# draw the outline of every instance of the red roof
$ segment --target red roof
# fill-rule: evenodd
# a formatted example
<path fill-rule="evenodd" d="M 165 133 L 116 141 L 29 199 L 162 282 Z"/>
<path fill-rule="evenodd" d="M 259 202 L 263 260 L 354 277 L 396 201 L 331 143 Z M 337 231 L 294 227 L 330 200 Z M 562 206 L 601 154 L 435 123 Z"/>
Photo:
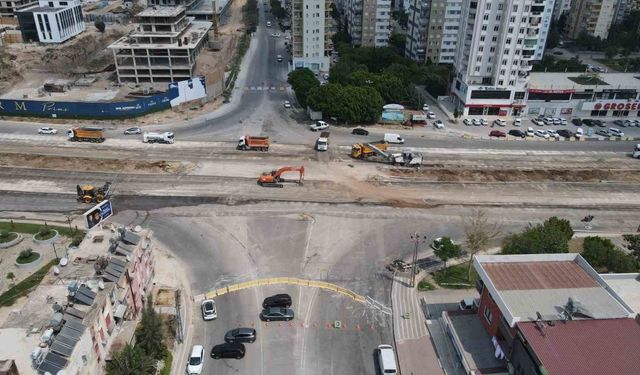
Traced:
<path fill-rule="evenodd" d="M 637 351 L 640 346 L 640 325 L 633 319 L 605 319 L 601 320 L 582 320 L 563 322 L 557 321 L 554 327 L 546 325 L 543 329 L 545 337 L 541 333 L 534 322 L 517 323 L 517 327 L 521 331 L 543 366 L 550 375 L 573 375 L 598 374 L 635 375 L 640 374 L 640 356 Z"/>
<path fill-rule="evenodd" d="M 482 265 L 497 290 L 518 290 L 541 289 L 589 288 L 598 287 L 599 285 L 587 272 L 574 261 L 562 261 L 544 262 L 528 261 L 526 262 L 497 262 L 495 263 L 487 262 Z"/>

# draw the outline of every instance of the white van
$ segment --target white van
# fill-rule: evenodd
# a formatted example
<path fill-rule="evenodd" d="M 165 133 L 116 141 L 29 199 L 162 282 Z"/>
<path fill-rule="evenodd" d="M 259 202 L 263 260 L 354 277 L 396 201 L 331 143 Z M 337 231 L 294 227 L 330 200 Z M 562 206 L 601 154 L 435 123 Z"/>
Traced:
<path fill-rule="evenodd" d="M 392 345 L 378 345 L 378 355 L 380 371 L 382 375 L 391 374 L 397 374 L 397 366 L 394 351 Z"/>
<path fill-rule="evenodd" d="M 400 137 L 400 135 L 395 133 L 385 133 L 384 136 L 384 141 L 388 143 L 399 144 L 404 144 L 405 142 L 404 138 Z"/>

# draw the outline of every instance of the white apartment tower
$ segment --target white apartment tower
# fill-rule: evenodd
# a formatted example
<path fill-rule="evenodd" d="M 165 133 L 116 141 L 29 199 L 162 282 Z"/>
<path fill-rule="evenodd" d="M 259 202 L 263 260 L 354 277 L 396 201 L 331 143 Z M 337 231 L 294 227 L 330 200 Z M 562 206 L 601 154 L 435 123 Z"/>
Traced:
<path fill-rule="evenodd" d="M 526 88 L 533 61 L 541 59 L 553 10 L 554 0 L 470 0 L 463 3 L 461 17 L 461 24 L 455 60 L 455 75 L 452 85 L 451 92 L 456 108 L 465 115 L 520 115 L 525 105 Z"/>
<path fill-rule="evenodd" d="M 453 63 L 455 58 L 458 36 L 460 29 L 461 14 L 463 1 L 458 0 L 412 0 L 409 7 L 408 14 L 409 18 L 407 38 L 405 46 L 405 56 L 419 62 L 427 60 L 436 63 Z"/>
<path fill-rule="evenodd" d="M 308 68 L 315 72 L 329 70 L 331 48 L 330 9 L 331 0 L 292 0 L 292 10 L 291 14 L 292 32 L 292 47 L 293 69 Z"/>
<path fill-rule="evenodd" d="M 619 0 L 572 0 L 571 9 L 568 15 L 565 31 L 569 37 L 575 39 L 583 32 L 593 36 L 605 39 L 608 37 L 609 30 L 614 19 Z"/>
<path fill-rule="evenodd" d="M 354 45 L 369 47 L 383 47 L 388 46 L 390 32 L 391 4 L 391 0 L 344 0 L 341 4 L 343 8 L 343 12 L 348 31 Z"/>
<path fill-rule="evenodd" d="M 65 1 L 55 0 L 40 0 L 38 4 L 21 9 L 16 12 L 22 35 L 24 41 L 47 43 L 61 43 L 85 31 L 85 24 L 83 20 L 81 5 L 80 0 L 69 0 Z"/>

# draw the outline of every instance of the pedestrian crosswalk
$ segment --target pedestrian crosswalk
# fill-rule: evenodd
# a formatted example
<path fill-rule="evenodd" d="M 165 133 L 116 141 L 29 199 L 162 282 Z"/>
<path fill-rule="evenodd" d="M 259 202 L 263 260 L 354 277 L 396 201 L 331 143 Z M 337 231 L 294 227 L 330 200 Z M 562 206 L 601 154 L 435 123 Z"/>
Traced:
<path fill-rule="evenodd" d="M 287 86 L 270 86 L 264 85 L 266 86 L 245 86 L 244 89 L 246 91 L 285 91 L 287 88 Z"/>
<path fill-rule="evenodd" d="M 411 339 L 416 339 L 427 335 L 427 331 L 423 314 L 418 301 L 415 288 L 409 287 L 410 279 L 396 274 L 393 281 L 391 294 L 394 326 L 394 333 L 397 341 Z"/>

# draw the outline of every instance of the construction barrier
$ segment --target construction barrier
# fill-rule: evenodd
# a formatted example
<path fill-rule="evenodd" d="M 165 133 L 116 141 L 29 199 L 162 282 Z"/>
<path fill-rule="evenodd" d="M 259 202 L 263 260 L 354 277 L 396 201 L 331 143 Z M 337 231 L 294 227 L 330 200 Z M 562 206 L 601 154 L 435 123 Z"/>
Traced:
<path fill-rule="evenodd" d="M 250 281 L 234 284 L 205 293 L 204 297 L 209 299 L 233 292 L 256 287 L 261 286 L 279 284 L 284 284 L 295 285 L 319 288 L 336 292 L 351 297 L 354 301 L 365 304 L 366 298 L 350 290 L 331 283 L 319 281 L 285 277 L 279 277 L 277 278 L 269 278 Z"/>

